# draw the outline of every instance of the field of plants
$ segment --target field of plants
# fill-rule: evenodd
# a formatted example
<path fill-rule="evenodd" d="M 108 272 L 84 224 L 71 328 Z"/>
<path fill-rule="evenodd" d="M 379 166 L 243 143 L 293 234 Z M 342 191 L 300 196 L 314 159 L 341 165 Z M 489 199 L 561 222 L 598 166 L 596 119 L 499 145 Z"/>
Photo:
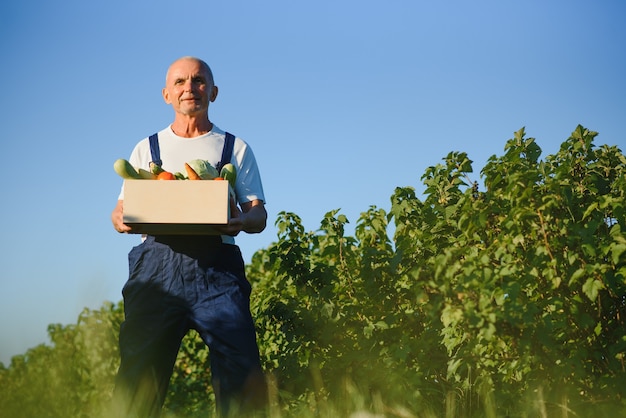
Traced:
<path fill-rule="evenodd" d="M 421 179 L 426 189 L 421 200 L 413 187 L 399 187 L 392 193 L 389 209 L 368 207 L 355 222 L 354 237 L 344 233 L 348 219 L 337 209 L 328 211 L 317 231 L 305 231 L 297 214 L 282 212 L 275 221 L 279 232 L 276 242 L 256 253 L 246 270 L 253 289 L 251 308 L 255 316 L 262 359 L 270 385 L 268 418 L 306 417 L 394 418 L 553 417 L 626 417 L 626 230 L 626 156 L 615 146 L 593 144 L 596 133 L 578 125 L 556 154 L 542 157 L 538 143 L 521 129 L 505 144 L 503 155 L 491 157 L 479 175 L 474 175 L 471 161 L 464 152 L 451 152 L 440 163 L 427 168 Z M 98 310 L 85 310 L 74 325 L 49 325 L 50 345 L 36 346 L 0 368 L 0 418 L 106 417 L 118 360 L 117 335 L 123 316 L 122 303 L 106 303 Z M 169 418 L 214 417 L 208 351 L 193 332 L 183 340 L 163 415 Z"/>

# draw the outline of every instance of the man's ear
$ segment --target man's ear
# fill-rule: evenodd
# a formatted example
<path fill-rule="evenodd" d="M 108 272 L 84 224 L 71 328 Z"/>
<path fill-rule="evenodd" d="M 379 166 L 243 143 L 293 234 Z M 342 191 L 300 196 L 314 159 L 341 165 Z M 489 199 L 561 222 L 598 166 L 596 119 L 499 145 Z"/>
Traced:
<path fill-rule="evenodd" d="M 213 86 L 210 97 L 209 98 L 210 102 L 214 102 L 215 101 L 218 94 L 218 88 L 217 86 Z"/>
<path fill-rule="evenodd" d="M 162 91 L 162 95 L 164 100 L 166 104 L 171 104 L 171 100 L 170 99 L 168 90 L 165 88 L 163 88 Z"/>

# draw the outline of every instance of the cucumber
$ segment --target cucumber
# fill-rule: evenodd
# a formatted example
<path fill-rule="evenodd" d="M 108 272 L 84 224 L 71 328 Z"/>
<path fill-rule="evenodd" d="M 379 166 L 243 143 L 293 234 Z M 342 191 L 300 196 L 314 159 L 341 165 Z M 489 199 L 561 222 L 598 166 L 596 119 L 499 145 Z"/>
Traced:
<path fill-rule="evenodd" d="M 157 175 L 156 175 L 151 172 L 141 168 L 140 168 L 136 170 L 139 175 L 142 179 L 157 179 Z"/>
<path fill-rule="evenodd" d="M 127 160 L 123 159 L 119 159 L 114 162 L 114 169 L 116 173 L 120 176 L 125 179 L 142 179 L 142 178 L 131 164 Z"/>

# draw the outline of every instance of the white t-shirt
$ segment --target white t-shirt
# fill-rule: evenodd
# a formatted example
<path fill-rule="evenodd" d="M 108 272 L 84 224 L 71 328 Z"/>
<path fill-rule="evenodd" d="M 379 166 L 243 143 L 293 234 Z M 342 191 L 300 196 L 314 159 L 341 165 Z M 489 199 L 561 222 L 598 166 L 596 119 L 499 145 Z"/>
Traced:
<path fill-rule="evenodd" d="M 207 160 L 215 167 L 220 162 L 226 133 L 213 124 L 212 130 L 206 134 L 192 138 L 179 137 L 172 131 L 171 125 L 157 133 L 163 169 L 173 173 L 177 172 L 186 173 L 184 164 L 195 159 Z M 235 189 L 236 197 L 239 204 L 257 200 L 265 201 L 261 179 L 255 157 L 249 145 L 240 138 L 235 138 L 232 157 L 230 162 L 234 165 L 237 171 L 237 179 Z M 149 164 L 152 159 L 148 137 L 144 138 L 134 148 L 129 159 L 132 166 L 149 170 Z M 222 241 L 226 243 L 234 243 L 234 238 L 229 236 L 222 236 Z M 124 190 L 122 186 L 118 199 L 123 200 Z"/>

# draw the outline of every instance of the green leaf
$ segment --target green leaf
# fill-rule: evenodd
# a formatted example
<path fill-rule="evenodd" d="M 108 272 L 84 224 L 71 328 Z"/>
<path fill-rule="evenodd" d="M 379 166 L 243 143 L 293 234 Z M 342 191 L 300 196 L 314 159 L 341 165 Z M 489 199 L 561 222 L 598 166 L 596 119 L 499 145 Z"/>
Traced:
<path fill-rule="evenodd" d="M 604 288 L 603 283 L 597 279 L 589 278 L 584 284 L 582 289 L 585 294 L 591 301 L 595 301 L 597 297 L 600 290 Z"/>
<path fill-rule="evenodd" d="M 612 245 L 611 246 L 611 250 L 612 260 L 613 264 L 617 265 L 620 263 L 620 259 L 623 253 L 626 252 L 626 244 L 614 244 Z"/>
<path fill-rule="evenodd" d="M 579 268 L 572 274 L 568 283 L 570 286 L 574 283 L 576 283 L 586 272 L 584 268 Z"/>
<path fill-rule="evenodd" d="M 594 202 L 589 206 L 587 208 L 583 214 L 582 218 L 583 220 L 585 219 L 598 208 L 598 202 Z"/>

